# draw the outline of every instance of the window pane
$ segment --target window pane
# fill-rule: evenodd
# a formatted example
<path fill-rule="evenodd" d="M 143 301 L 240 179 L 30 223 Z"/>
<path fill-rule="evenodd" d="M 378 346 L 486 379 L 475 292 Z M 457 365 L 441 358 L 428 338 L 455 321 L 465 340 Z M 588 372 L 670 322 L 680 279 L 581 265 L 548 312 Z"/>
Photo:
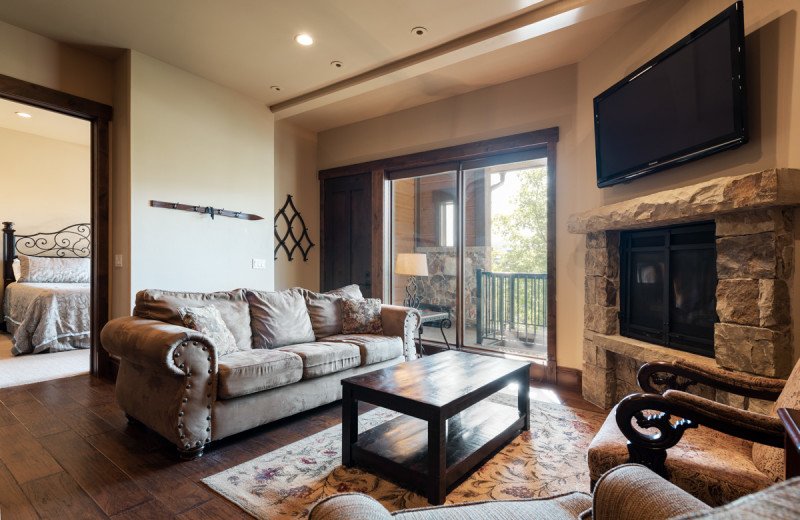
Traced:
<path fill-rule="evenodd" d="M 407 290 L 413 292 L 415 283 L 419 303 L 418 307 L 426 320 L 422 328 L 422 338 L 427 342 L 444 343 L 445 336 L 452 347 L 456 340 L 457 228 L 456 172 L 450 171 L 422 177 L 405 178 L 392 181 L 393 206 L 392 225 L 392 303 L 398 305 L 407 304 Z M 423 255 L 417 258 L 427 267 L 427 274 L 416 274 L 412 283 L 409 269 L 403 268 L 404 258 L 398 263 L 398 256 L 402 254 Z M 450 328 L 440 327 L 446 319 L 450 320 Z"/>
<path fill-rule="evenodd" d="M 464 344 L 494 351 L 546 358 L 547 346 L 547 297 L 546 284 L 547 262 L 547 172 L 546 158 L 537 160 L 472 169 L 464 172 L 466 192 L 465 209 L 465 322 Z"/>

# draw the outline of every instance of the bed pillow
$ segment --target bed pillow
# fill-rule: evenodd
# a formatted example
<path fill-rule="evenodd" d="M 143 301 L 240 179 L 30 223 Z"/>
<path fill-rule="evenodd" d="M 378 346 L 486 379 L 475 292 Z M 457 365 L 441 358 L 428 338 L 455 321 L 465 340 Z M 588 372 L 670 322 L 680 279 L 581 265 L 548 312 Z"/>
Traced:
<path fill-rule="evenodd" d="M 12 265 L 12 270 L 14 278 L 14 279 L 18 281 L 21 276 L 20 260 L 17 258 L 13 260 Z"/>
<path fill-rule="evenodd" d="M 349 299 L 342 299 L 342 330 L 343 334 L 383 334 L 381 314 L 381 299 L 363 299 L 359 300 Z"/>
<path fill-rule="evenodd" d="M 91 275 L 91 264 L 89 258 L 61 258 L 39 257 L 20 255 L 20 275 L 17 281 L 31 283 L 89 283 Z"/>
<path fill-rule="evenodd" d="M 223 320 L 219 311 L 214 306 L 207 306 L 205 307 L 182 307 L 179 311 L 184 324 L 188 328 L 195 330 L 208 337 L 216 348 L 218 357 L 220 357 L 237 351 L 235 339 Z"/>

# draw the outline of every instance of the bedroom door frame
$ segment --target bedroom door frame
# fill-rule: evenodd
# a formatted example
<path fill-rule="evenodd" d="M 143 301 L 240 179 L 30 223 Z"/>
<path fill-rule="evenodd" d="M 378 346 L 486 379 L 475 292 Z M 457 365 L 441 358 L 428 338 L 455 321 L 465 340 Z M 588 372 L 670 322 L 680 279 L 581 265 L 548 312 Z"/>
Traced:
<path fill-rule="evenodd" d="M 91 237 L 92 241 L 90 302 L 91 330 L 90 373 L 95 376 L 111 379 L 116 374 L 109 355 L 100 345 L 100 332 L 108 320 L 110 240 L 109 206 L 110 196 L 110 124 L 114 112 L 111 106 L 15 78 L 0 74 L 0 97 L 89 121 L 91 125 L 90 173 L 91 177 Z"/>

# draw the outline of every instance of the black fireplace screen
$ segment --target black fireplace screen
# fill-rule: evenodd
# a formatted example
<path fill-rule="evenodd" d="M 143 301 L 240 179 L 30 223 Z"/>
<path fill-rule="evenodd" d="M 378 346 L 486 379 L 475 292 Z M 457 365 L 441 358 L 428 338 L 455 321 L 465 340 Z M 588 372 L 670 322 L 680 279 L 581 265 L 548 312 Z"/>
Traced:
<path fill-rule="evenodd" d="M 622 335 L 681 350 L 713 357 L 714 325 L 717 321 L 715 292 L 717 283 L 716 268 L 715 225 L 711 222 L 621 233 L 620 252 L 621 266 L 620 327 Z"/>

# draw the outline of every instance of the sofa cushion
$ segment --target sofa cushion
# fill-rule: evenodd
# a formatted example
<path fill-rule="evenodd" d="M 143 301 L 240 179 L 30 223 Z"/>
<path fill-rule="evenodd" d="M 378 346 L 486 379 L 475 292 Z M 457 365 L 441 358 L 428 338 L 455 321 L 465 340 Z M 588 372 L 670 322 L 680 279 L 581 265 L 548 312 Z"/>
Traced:
<path fill-rule="evenodd" d="M 342 304 L 342 332 L 345 334 L 382 334 L 381 308 L 382 302 L 378 299 L 365 299 L 359 300 L 347 299 L 343 299 Z"/>
<path fill-rule="evenodd" d="M 252 348 L 252 339 L 249 308 L 242 289 L 227 291 L 207 293 L 199 293 L 168 291 L 150 289 L 137 292 L 133 315 L 137 317 L 156 320 L 179 326 L 184 326 L 180 311 L 181 307 L 198 307 L 211 305 L 218 310 L 227 327 L 235 339 L 238 350 L 248 350 Z"/>
<path fill-rule="evenodd" d="M 307 309 L 312 325 L 316 339 L 321 339 L 331 335 L 341 333 L 342 329 L 342 299 L 340 296 L 331 294 L 323 294 L 307 291 L 305 294 L 305 300 Z"/>
<path fill-rule="evenodd" d="M 349 299 L 354 299 L 359 300 L 363 298 L 359 285 L 355 284 L 351 284 L 346 286 L 328 291 L 323 294 L 325 294 L 338 296 L 342 298 Z"/>
<path fill-rule="evenodd" d="M 199 332 L 208 337 L 216 348 L 217 357 L 223 356 L 231 353 L 237 351 L 235 339 L 223 321 L 219 312 L 214 306 L 207 306 L 205 307 L 181 307 L 180 314 L 186 327 Z"/>
<path fill-rule="evenodd" d="M 323 293 L 318 293 L 302 289 L 316 339 L 318 340 L 328 336 L 342 333 L 342 299 L 363 300 L 359 285 L 354 284 Z"/>
<path fill-rule="evenodd" d="M 254 349 L 252 350 L 235 352 L 219 359 L 218 364 L 219 379 L 218 386 L 218 397 L 222 399 L 229 399 L 297 382 L 303 377 L 303 362 L 299 355 L 278 350 Z"/>
<path fill-rule="evenodd" d="M 252 333 L 253 331 L 253 348 L 269 349 L 289 345 L 315 341 L 314 333 L 301 290 L 295 289 L 274 292 L 245 290 L 245 295 L 250 306 Z"/>
<path fill-rule="evenodd" d="M 294 353 L 302 359 L 303 367 L 303 379 L 310 379 L 356 367 L 361 364 L 361 357 L 359 348 L 355 345 L 347 343 L 323 342 L 314 342 L 282 347 L 277 350 Z"/>
<path fill-rule="evenodd" d="M 346 343 L 355 345 L 359 348 L 361 357 L 361 366 L 369 365 L 396 358 L 404 355 L 402 338 L 398 337 L 368 334 L 340 334 L 325 338 L 326 342 Z"/>

